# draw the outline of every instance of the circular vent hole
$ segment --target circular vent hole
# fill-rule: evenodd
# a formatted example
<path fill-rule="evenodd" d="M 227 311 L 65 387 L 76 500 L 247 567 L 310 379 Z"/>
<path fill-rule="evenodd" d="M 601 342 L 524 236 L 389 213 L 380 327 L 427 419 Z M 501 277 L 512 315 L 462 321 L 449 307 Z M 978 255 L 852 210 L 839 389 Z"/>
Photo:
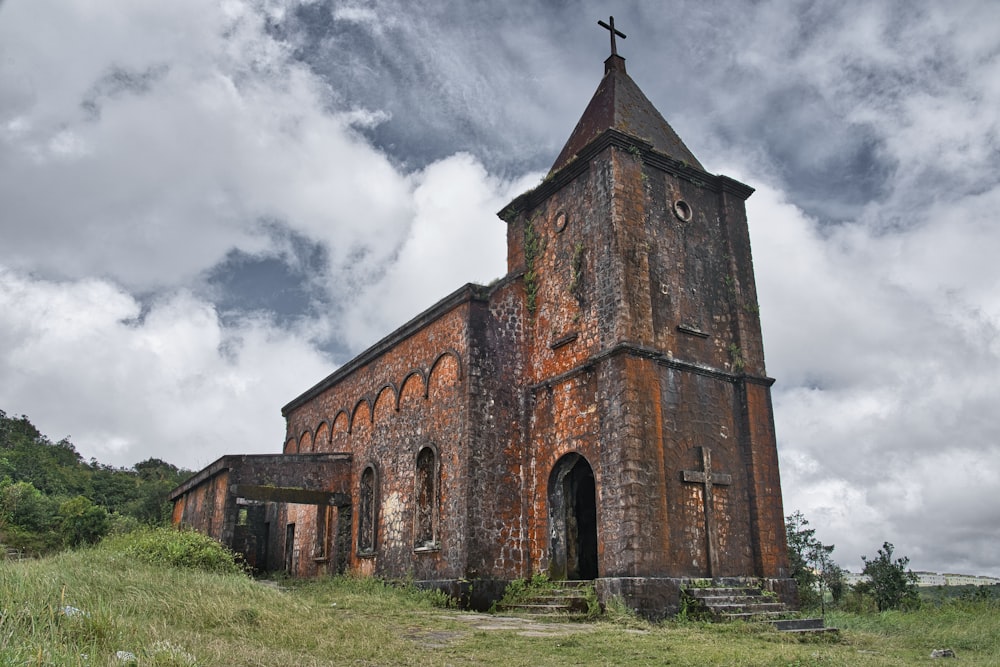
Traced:
<path fill-rule="evenodd" d="M 692 217 L 692 210 L 689 204 L 683 200 L 674 201 L 673 210 L 677 218 L 685 222 L 690 221 Z"/>

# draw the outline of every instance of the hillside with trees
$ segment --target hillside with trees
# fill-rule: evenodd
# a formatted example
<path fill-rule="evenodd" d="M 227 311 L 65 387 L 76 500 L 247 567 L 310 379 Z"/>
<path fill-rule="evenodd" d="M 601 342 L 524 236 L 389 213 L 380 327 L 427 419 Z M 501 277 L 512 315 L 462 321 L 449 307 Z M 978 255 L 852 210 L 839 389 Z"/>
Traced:
<path fill-rule="evenodd" d="M 191 475 L 191 471 L 180 469 L 160 459 L 150 458 L 129 468 L 117 468 L 102 464 L 95 460 L 85 461 L 67 438 L 54 443 L 36 428 L 25 415 L 14 419 L 0 409 L 0 546 L 27 555 L 40 555 L 83 544 L 94 543 L 110 532 L 127 530 L 142 525 L 160 525 L 169 522 L 171 507 L 166 494 Z"/>

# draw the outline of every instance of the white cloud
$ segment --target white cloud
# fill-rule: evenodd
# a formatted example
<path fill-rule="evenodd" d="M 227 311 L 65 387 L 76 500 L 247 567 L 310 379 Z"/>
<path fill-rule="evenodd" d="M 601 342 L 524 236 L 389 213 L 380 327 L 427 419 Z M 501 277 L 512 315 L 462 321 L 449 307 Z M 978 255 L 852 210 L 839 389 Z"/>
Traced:
<path fill-rule="evenodd" d="M 931 208 L 907 226 L 888 232 L 856 224 L 824 229 L 769 187 L 761 187 L 748 202 L 769 372 L 778 379 L 774 393 L 786 510 L 801 510 L 813 520 L 821 540 L 838 545 L 837 555 L 847 566 L 860 567 L 859 555 L 872 554 L 884 539 L 895 543 L 901 553 L 917 554 L 950 570 L 970 566 L 951 550 L 928 547 L 930 535 L 946 536 L 975 526 L 977 551 L 1000 537 L 980 498 L 1000 495 L 1000 428 L 990 418 L 1000 361 L 995 293 L 1000 276 L 986 257 L 1000 242 L 1000 234 L 978 216 L 987 207 L 975 198 L 960 203 L 961 217 Z"/>
<path fill-rule="evenodd" d="M 413 176 L 413 224 L 390 268 L 360 291 L 341 319 L 342 336 L 354 349 L 362 349 L 467 282 L 485 284 L 506 274 L 506 225 L 495 214 L 515 196 L 540 181 L 540 174 L 531 174 L 511 184 L 490 176 L 475 158 L 467 154 L 460 154 L 434 163 Z"/>
<path fill-rule="evenodd" d="M 468 154 L 445 159 L 413 175 L 400 170 L 356 132 L 387 120 L 379 109 L 331 109 L 328 85 L 291 57 L 287 46 L 266 34 L 263 15 L 250 4 L 137 3 L 124 7 L 81 2 L 59 5 L 14 2 L 0 16 L 0 197 L 5 203 L 0 282 L 5 317 L 0 327 L 3 410 L 28 414 L 47 434 L 70 434 L 79 451 L 107 463 L 130 464 L 151 455 L 196 468 L 227 452 L 280 451 L 283 435 L 279 407 L 334 369 L 315 344 L 339 333 L 357 350 L 468 280 L 488 281 L 504 272 L 505 227 L 494 214 L 521 185 L 494 178 Z M 201 275 L 233 249 L 295 262 L 284 235 L 269 233 L 272 220 L 326 249 L 328 268 L 307 280 L 327 287 L 333 310 L 349 308 L 350 318 L 338 333 L 328 313 L 284 330 L 255 315 L 221 321 L 212 304 L 193 295 Z M 65 30 L 59 48 L 79 54 L 65 65 L 45 24 L 51 13 Z"/>
<path fill-rule="evenodd" d="M 240 2 L 216 7 L 142 2 L 125 8 L 85 3 L 14 3 L 0 21 L 0 43 L 7 66 L 0 70 L 0 90 L 12 90 L 12 104 L 0 110 L 0 174 L 0 197 L 5 203 L 7 233 L 0 257 L 8 266 L 62 277 L 111 276 L 130 288 L 143 290 L 187 283 L 220 260 L 234 246 L 255 254 L 266 251 L 268 242 L 258 226 L 261 219 L 276 220 L 309 237 L 327 244 L 336 265 L 362 250 L 374 265 L 388 261 L 406 230 L 410 215 L 406 179 L 353 131 L 354 126 L 371 126 L 386 118 L 382 112 L 359 109 L 330 114 L 326 84 L 290 58 L 289 49 L 266 34 L 262 17 Z M 61 48 L 77 54 L 69 63 L 32 29 L 55 15 L 67 25 Z"/>
<path fill-rule="evenodd" d="M 0 356 L 0 403 L 9 414 L 23 413 L 54 439 L 68 435 L 84 457 L 95 457 L 105 464 L 130 465 L 153 455 L 181 465 L 201 467 L 226 452 L 279 452 L 285 430 L 279 407 L 332 366 L 304 335 L 274 327 L 266 321 L 248 319 L 228 328 L 221 324 L 212 306 L 182 291 L 164 295 L 143 316 L 138 302 L 116 285 L 93 279 L 64 283 L 35 280 L 5 269 L 0 270 Z"/>

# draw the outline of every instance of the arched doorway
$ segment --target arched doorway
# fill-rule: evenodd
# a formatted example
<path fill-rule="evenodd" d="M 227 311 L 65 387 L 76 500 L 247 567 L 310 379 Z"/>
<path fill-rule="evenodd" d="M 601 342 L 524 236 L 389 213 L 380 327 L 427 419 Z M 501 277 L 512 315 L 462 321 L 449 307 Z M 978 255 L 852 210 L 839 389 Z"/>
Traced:
<path fill-rule="evenodd" d="M 593 469 L 584 457 L 576 453 L 569 453 L 558 460 L 550 474 L 548 489 L 550 551 L 549 575 L 553 579 L 594 579 L 598 577 L 598 553 L 596 487 Z"/>

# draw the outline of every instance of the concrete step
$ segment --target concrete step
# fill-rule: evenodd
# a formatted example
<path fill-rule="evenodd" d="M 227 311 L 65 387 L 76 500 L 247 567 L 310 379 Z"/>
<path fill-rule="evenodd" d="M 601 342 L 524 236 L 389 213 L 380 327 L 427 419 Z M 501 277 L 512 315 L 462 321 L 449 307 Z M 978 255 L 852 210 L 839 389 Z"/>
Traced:
<path fill-rule="evenodd" d="M 572 611 L 572 609 L 566 605 L 562 604 L 551 604 L 543 602 L 533 601 L 528 602 L 508 605 L 503 605 L 499 608 L 505 611 L 520 611 L 530 613 L 546 613 L 560 611 Z"/>
<path fill-rule="evenodd" d="M 776 602 L 770 603 L 727 604 L 717 604 L 711 603 L 706 605 L 709 610 L 716 614 L 729 613 L 743 613 L 788 612 L 789 610 L 785 604 Z"/>
<path fill-rule="evenodd" d="M 797 618 L 793 619 L 785 619 L 772 621 L 771 623 L 775 628 L 783 631 L 802 630 L 824 629 L 824 620 L 821 618 Z"/>
<path fill-rule="evenodd" d="M 548 606 L 573 608 L 577 608 L 581 607 L 586 610 L 588 604 L 586 596 L 557 596 L 539 595 L 530 597 L 526 602 L 530 604 Z"/>
<path fill-rule="evenodd" d="M 540 590 L 538 594 L 550 597 L 564 597 L 568 598 L 577 597 L 587 597 L 588 593 L 586 589 L 574 588 L 554 588 L 548 589 Z"/>
<path fill-rule="evenodd" d="M 798 613 L 758 589 L 735 587 L 693 587 L 685 590 L 687 596 L 695 606 L 718 621 L 741 621 L 753 623 L 768 623 L 780 631 L 802 635 L 826 634 L 839 632 L 834 628 L 825 628 L 823 618 L 804 618 L 794 617 Z"/>
<path fill-rule="evenodd" d="M 710 606 L 725 605 L 740 605 L 770 604 L 775 602 L 772 598 L 768 598 L 763 596 L 740 596 L 733 595 L 729 596 L 707 596 L 699 598 L 695 598 L 699 603 Z"/>
<path fill-rule="evenodd" d="M 729 596 L 743 596 L 760 597 L 764 595 L 760 589 L 748 587 L 692 587 L 684 590 L 689 596 L 697 598 Z"/>
<path fill-rule="evenodd" d="M 525 614 L 537 617 L 559 618 L 565 620 L 581 620 L 587 617 L 590 609 L 589 598 L 592 594 L 593 583 L 588 581 L 584 582 L 568 581 L 570 582 L 559 582 L 557 587 L 542 586 L 533 591 L 529 591 L 520 601 L 514 604 L 502 604 L 497 607 L 499 611 Z"/>
<path fill-rule="evenodd" d="M 742 612 L 722 613 L 717 616 L 718 620 L 729 621 L 738 621 L 753 622 L 781 620 L 789 613 L 788 609 L 783 611 Z"/>
<path fill-rule="evenodd" d="M 831 627 L 823 627 L 821 628 L 791 629 L 792 630 L 781 630 L 781 632 L 788 633 L 796 636 L 805 637 L 823 635 L 835 635 L 839 634 L 839 629 Z"/>
<path fill-rule="evenodd" d="M 589 604 L 586 597 L 563 598 L 555 599 L 543 596 L 538 596 L 525 599 L 522 603 L 503 605 L 497 608 L 506 611 L 521 611 L 527 613 L 545 613 L 556 611 L 571 613 L 586 613 L 589 609 Z"/>
<path fill-rule="evenodd" d="M 531 618 L 529 619 L 536 620 L 558 622 L 564 622 L 568 621 L 577 622 L 581 622 L 591 620 L 590 615 L 585 613 L 565 612 L 542 612 L 520 612 Z M 520 613 L 515 608 L 511 613 Z"/>

